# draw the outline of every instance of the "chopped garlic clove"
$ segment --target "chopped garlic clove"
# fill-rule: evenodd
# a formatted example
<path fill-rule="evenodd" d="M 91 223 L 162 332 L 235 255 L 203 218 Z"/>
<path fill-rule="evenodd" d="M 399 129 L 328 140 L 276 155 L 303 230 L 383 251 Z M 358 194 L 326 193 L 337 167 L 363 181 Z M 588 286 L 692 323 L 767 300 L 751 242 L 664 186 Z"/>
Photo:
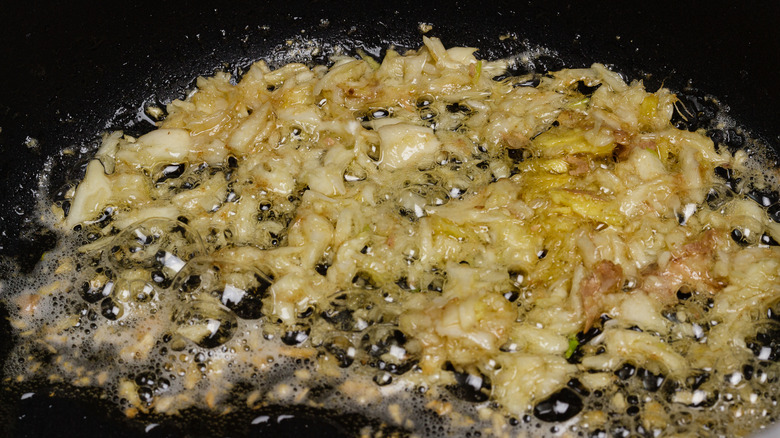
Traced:
<path fill-rule="evenodd" d="M 396 124 L 383 126 L 377 130 L 380 137 L 381 157 L 380 165 L 387 168 L 396 169 L 415 165 L 419 167 L 433 162 L 436 153 L 441 148 L 441 144 L 431 128 L 405 123 Z"/>
<path fill-rule="evenodd" d="M 181 129 L 158 129 L 142 136 L 134 143 L 126 143 L 121 145 L 116 159 L 136 166 L 149 167 L 159 163 L 181 162 L 187 160 L 193 145 L 193 140 L 187 130 Z"/>
<path fill-rule="evenodd" d="M 95 218 L 106 205 L 112 194 L 112 189 L 110 180 L 105 174 L 103 166 L 98 159 L 94 159 L 88 164 L 84 180 L 78 185 L 66 223 L 69 229 L 80 223 Z"/>

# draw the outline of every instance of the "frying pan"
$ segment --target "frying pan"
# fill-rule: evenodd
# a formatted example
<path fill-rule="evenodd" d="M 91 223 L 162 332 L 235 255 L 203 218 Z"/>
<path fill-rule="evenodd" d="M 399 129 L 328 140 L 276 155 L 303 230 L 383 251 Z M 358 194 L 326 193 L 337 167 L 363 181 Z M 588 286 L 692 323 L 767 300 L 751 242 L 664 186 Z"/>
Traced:
<path fill-rule="evenodd" d="M 529 68 L 540 71 L 588 65 L 595 61 L 610 64 L 630 78 L 643 79 L 649 90 L 663 85 L 695 99 L 709 93 L 730 108 L 729 114 L 776 153 L 780 150 L 780 87 L 777 76 L 780 48 L 779 5 L 732 4 L 725 6 L 678 4 L 668 9 L 647 1 L 634 5 L 627 2 L 469 2 L 405 1 L 380 4 L 350 0 L 337 2 L 290 0 L 272 3 L 236 1 L 223 4 L 174 5 L 140 1 L 109 8 L 104 4 L 27 2 L 3 7 L 0 22 L 0 257 L 14 262 L 22 272 L 30 271 L 42 254 L 56 243 L 55 235 L 38 224 L 32 214 L 39 175 L 47 162 L 53 166 L 52 179 L 42 195 L 56 198 L 67 180 L 78 179 L 101 131 L 120 129 L 137 136 L 154 127 L 141 116 L 141 108 L 183 97 L 193 87 L 195 77 L 225 70 L 238 75 L 256 59 L 264 59 L 274 67 L 293 60 L 324 64 L 335 46 L 362 50 L 380 57 L 387 47 L 416 48 L 421 44 L 420 22 L 433 25 L 428 35 L 440 37 L 446 46 L 461 45 L 480 47 L 479 56 L 495 59 L 538 46 L 548 47 L 555 55 L 539 57 Z M 96 401 L 86 391 L 54 386 L 18 387 L 4 382 L 0 391 L 0 436 L 355 436 L 363 425 L 377 424 L 370 418 L 322 410 L 272 408 L 217 418 L 195 410 L 173 419 L 126 420 L 113 405 Z M 326 49 L 315 58 L 281 56 L 286 40 L 315 41 Z M 0 358 L 5 358 L 14 338 L 2 317 Z M 741 135 L 713 133 L 730 147 L 744 147 Z M 78 154 L 53 160 L 63 148 L 75 146 Z M 252 424 L 262 413 L 269 421 Z M 4 268 L 0 276 L 16 275 Z M 498 39 L 503 34 L 517 38 Z"/>

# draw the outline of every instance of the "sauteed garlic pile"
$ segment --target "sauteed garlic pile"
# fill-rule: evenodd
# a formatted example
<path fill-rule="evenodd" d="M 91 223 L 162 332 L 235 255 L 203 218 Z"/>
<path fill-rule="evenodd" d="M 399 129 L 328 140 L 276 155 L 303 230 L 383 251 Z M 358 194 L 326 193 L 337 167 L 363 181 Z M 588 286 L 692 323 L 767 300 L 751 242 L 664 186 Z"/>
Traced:
<path fill-rule="evenodd" d="M 275 70 L 257 61 L 237 83 L 226 73 L 199 79 L 194 94 L 169 104 L 160 128 L 138 138 L 110 132 L 67 202 L 52 209 L 65 240 L 76 244 L 47 255 L 42 265 L 50 277 L 45 286 L 24 288 L 10 298 L 13 324 L 24 340 L 13 354 L 25 362 L 12 371 L 20 381 L 38 376 L 81 386 L 99 386 L 121 403 L 127 414 L 174 413 L 193 405 L 224 413 L 238 405 L 305 404 L 367 413 L 421 435 L 436 434 L 418 419 L 418 410 L 434 411 L 447 422 L 441 434 L 470 428 L 497 435 L 560 433 L 575 436 L 654 436 L 695 431 L 715 435 L 743 435 L 776 419 L 780 322 L 780 230 L 776 193 L 749 172 L 747 154 L 718 147 L 703 133 L 677 129 L 670 123 L 677 98 L 665 88 L 651 93 L 600 64 L 539 75 L 507 76 L 508 61 L 477 60 L 471 48 L 445 48 L 436 38 L 425 38 L 422 49 L 401 54 L 389 49 L 384 59 L 336 57 L 331 67 L 289 64 Z"/>

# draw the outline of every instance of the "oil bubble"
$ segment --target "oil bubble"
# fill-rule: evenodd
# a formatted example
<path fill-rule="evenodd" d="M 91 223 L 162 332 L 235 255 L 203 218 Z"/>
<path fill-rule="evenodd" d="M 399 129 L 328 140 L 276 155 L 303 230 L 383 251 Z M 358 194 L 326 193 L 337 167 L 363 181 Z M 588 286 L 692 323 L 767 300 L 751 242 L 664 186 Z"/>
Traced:
<path fill-rule="evenodd" d="M 186 301 L 196 300 L 203 296 L 210 296 L 218 300 L 222 305 L 231 310 L 241 319 L 256 319 L 262 317 L 263 300 L 268 294 L 268 289 L 272 285 L 273 277 L 254 267 L 225 260 L 202 257 L 193 259 L 184 266 L 174 279 L 172 289 L 178 293 L 180 298 Z"/>
<path fill-rule="evenodd" d="M 97 302 L 111 294 L 113 287 L 113 282 L 107 279 L 108 278 L 104 275 L 99 274 L 88 281 L 83 282 L 79 291 L 81 296 L 86 302 L 93 303 Z"/>
<path fill-rule="evenodd" d="M 327 353 L 333 357 L 341 368 L 347 368 L 353 363 L 356 353 L 356 349 L 350 340 L 346 337 L 342 335 L 332 335 L 323 342 L 323 347 Z"/>
<path fill-rule="evenodd" d="M 457 398 L 468 402 L 479 403 L 486 401 L 490 398 L 492 387 L 490 380 L 483 374 L 476 369 L 462 372 L 453 369 L 453 371 L 456 383 L 446 387 L 449 392 Z"/>
<path fill-rule="evenodd" d="M 578 414 L 583 408 L 583 401 L 575 392 L 568 388 L 563 388 L 546 399 L 539 402 L 534 408 L 534 415 L 541 420 L 547 422 L 560 422 L 568 420 Z"/>
<path fill-rule="evenodd" d="M 393 310 L 394 306 L 388 302 L 384 302 L 381 294 L 367 290 L 351 290 L 336 293 L 331 297 L 322 313 L 323 318 L 339 330 L 346 331 L 359 332 L 364 330 L 376 322 L 387 321 L 394 319 Z"/>
<path fill-rule="evenodd" d="M 197 300 L 187 303 L 182 303 L 174 313 L 173 320 L 177 325 L 176 333 L 202 347 L 207 348 L 214 348 L 224 344 L 233 337 L 237 327 L 237 320 L 235 315 L 227 308 L 221 305 L 217 300 Z"/>
<path fill-rule="evenodd" d="M 101 303 L 101 313 L 106 319 L 113 320 L 118 320 L 123 316 L 124 312 L 124 306 L 120 303 L 110 297 L 106 297 Z"/>
<path fill-rule="evenodd" d="M 182 222 L 163 218 L 151 218 L 136 223 L 130 226 L 115 237 L 109 246 L 106 256 L 108 264 L 118 270 L 134 268 L 155 269 L 167 271 L 174 273 L 178 272 L 188 260 L 204 253 L 204 247 L 199 235 Z"/>
<path fill-rule="evenodd" d="M 395 326 L 388 324 L 380 324 L 370 327 L 363 335 L 361 341 L 361 348 L 365 354 L 365 358 L 369 365 L 396 375 L 403 374 L 411 369 L 419 360 L 422 348 L 418 340 L 409 337 Z"/>
<path fill-rule="evenodd" d="M 130 279 L 120 278 L 116 280 L 111 292 L 110 296 L 115 300 L 122 303 L 136 302 L 137 303 L 148 303 L 157 297 L 157 288 L 151 283 L 147 281 L 139 279 Z"/>
<path fill-rule="evenodd" d="M 286 330 L 281 337 L 282 342 L 287 345 L 293 346 L 301 344 L 306 341 L 309 337 L 311 330 L 309 327 L 302 325 L 298 324 L 293 327 Z"/>

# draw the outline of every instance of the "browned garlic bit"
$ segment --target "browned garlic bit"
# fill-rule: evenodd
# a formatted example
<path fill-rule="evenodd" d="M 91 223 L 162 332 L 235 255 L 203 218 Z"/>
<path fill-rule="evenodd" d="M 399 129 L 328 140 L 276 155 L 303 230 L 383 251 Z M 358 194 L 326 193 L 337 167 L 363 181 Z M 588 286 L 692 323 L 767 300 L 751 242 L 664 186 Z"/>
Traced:
<path fill-rule="evenodd" d="M 540 75 L 505 76 L 510 60 L 477 60 L 474 48 L 444 48 L 438 39 L 425 37 L 422 49 L 401 54 L 389 49 L 383 60 L 337 56 L 330 67 L 291 63 L 273 71 L 260 60 L 234 85 L 226 72 L 198 79 L 195 93 L 169 104 L 160 128 L 138 138 L 109 132 L 73 194 L 69 213 L 53 207 L 56 225 L 71 243 L 46 257 L 48 279 L 44 287 L 20 287 L 11 298 L 13 324 L 23 339 L 13 354 L 27 361 L 13 370 L 19 381 L 42 375 L 76 385 L 101 387 L 123 404 L 126 414 L 175 413 L 192 406 L 227 412 L 239 405 L 302 404 L 364 413 L 423 436 L 477 430 L 491 435 L 650 436 L 682 434 L 743 435 L 777 418 L 780 288 L 780 227 L 764 207 L 740 192 L 736 177 L 748 175 L 746 155 L 717 148 L 704 133 L 677 129 L 670 123 L 677 97 L 664 87 L 653 93 L 599 64 Z M 420 412 L 435 412 L 446 427 L 430 427 Z"/>

